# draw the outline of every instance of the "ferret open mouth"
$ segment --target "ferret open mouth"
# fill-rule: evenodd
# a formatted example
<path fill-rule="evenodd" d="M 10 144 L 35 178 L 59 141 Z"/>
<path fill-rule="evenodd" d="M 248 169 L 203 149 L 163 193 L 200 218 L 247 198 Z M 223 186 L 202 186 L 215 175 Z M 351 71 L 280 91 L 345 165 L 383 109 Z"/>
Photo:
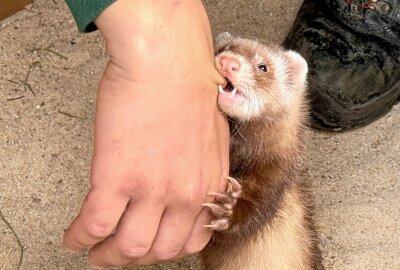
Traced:
<path fill-rule="evenodd" d="M 223 88 L 220 84 L 219 87 L 219 93 L 224 94 L 222 93 L 228 94 L 228 93 L 232 95 L 233 96 L 238 95 L 236 94 L 243 95 L 231 82 L 231 81 L 226 78 L 228 82 L 226 86 Z"/>
<path fill-rule="evenodd" d="M 239 107 L 242 106 L 243 102 L 245 101 L 245 97 L 241 91 L 236 88 L 228 78 L 226 78 L 228 82 L 225 87 L 219 85 L 219 94 L 218 101 L 219 105 L 225 108 L 235 107 Z"/>

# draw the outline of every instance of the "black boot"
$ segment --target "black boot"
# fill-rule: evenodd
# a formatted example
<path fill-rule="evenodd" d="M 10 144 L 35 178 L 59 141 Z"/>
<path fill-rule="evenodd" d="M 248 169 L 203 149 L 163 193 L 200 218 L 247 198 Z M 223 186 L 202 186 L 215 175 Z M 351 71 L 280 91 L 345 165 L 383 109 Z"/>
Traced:
<path fill-rule="evenodd" d="M 400 0 L 378 0 L 374 2 L 366 0 L 305 0 L 292 29 L 285 42 L 286 47 L 299 52 L 307 61 L 309 65 L 309 85 L 313 124 L 317 128 L 342 130 L 364 125 L 369 123 L 386 113 L 400 98 Z"/>

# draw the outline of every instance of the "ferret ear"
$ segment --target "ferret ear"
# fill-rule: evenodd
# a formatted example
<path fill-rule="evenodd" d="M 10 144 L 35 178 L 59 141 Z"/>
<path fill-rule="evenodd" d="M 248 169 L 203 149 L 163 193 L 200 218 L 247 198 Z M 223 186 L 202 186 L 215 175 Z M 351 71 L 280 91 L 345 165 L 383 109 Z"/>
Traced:
<path fill-rule="evenodd" d="M 217 51 L 222 48 L 229 44 L 232 41 L 233 37 L 230 33 L 226 32 L 221 32 L 223 33 L 218 34 L 216 38 L 215 39 L 215 50 Z"/>
<path fill-rule="evenodd" d="M 288 51 L 284 53 L 287 61 L 287 65 L 289 76 L 290 83 L 296 88 L 303 87 L 306 83 L 306 79 L 308 70 L 308 66 L 306 60 L 299 54 L 293 51 Z"/>

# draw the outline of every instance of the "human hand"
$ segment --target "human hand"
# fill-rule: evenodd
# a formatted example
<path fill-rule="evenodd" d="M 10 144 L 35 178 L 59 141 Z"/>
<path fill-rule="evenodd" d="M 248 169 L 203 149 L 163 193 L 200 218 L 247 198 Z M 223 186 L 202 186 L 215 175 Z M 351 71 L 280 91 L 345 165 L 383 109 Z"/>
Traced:
<path fill-rule="evenodd" d="M 146 264 L 177 258 L 200 251 L 210 239 L 211 231 L 202 226 L 211 220 L 207 209 L 201 207 L 202 203 L 213 200 L 206 193 L 225 189 L 226 184 L 222 177 L 228 175 L 229 130 L 226 120 L 216 107 L 217 85 L 225 83 L 214 67 L 212 41 L 208 20 L 200 0 L 183 1 L 175 0 L 162 1 L 118 0 L 104 11 L 95 21 L 106 41 L 106 48 L 110 58 L 99 87 L 96 113 L 94 154 L 91 171 L 91 188 L 78 215 L 64 235 L 64 244 L 68 248 L 75 251 L 91 248 L 89 259 L 91 264 L 95 266 Z"/>

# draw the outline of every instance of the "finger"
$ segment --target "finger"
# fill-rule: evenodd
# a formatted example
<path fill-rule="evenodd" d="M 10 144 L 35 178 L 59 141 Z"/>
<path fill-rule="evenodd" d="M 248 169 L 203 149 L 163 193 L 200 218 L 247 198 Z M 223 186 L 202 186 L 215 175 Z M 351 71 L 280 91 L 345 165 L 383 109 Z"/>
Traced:
<path fill-rule="evenodd" d="M 177 259 L 185 257 L 185 256 L 199 252 L 204 249 L 207 244 L 211 238 L 214 231 L 204 226 L 210 224 L 215 217 L 212 215 L 210 210 L 206 207 L 204 207 L 198 216 L 193 227 L 190 235 L 188 239 L 183 248 L 177 257 Z M 226 181 L 222 175 L 219 183 L 219 187 L 220 188 L 216 187 L 218 192 L 223 192 L 226 188 Z M 211 194 L 207 198 L 206 203 L 211 203 L 215 201 L 215 196 Z M 215 190 L 208 192 L 208 194 L 215 193 Z"/>
<path fill-rule="evenodd" d="M 157 231 L 165 206 L 163 203 L 151 201 L 152 200 L 144 200 L 136 203 L 134 202 L 129 204 L 126 211 L 117 228 L 116 234 L 107 238 L 107 239 L 93 247 L 89 255 L 89 260 L 91 265 L 101 267 L 125 265 L 136 258 L 144 256 L 148 252 L 157 233 Z"/>
<path fill-rule="evenodd" d="M 80 213 L 74 220 L 64 234 L 63 242 L 65 247 L 73 251 L 79 251 L 88 248 L 101 241 L 106 237 L 111 234 L 122 214 L 129 200 L 129 197 L 121 193 L 113 192 L 112 190 L 92 189 L 87 195 L 81 207 Z"/>
<path fill-rule="evenodd" d="M 149 252 L 146 256 L 133 261 L 133 264 L 138 265 L 144 265 L 153 264 L 153 263 L 175 259 L 182 249 L 191 233 L 197 215 L 201 210 L 201 206 L 199 203 L 198 207 L 187 208 L 187 204 L 180 204 L 176 207 L 172 206 L 167 208 L 163 215 L 157 235 Z"/>
<path fill-rule="evenodd" d="M 186 243 L 177 258 L 181 258 L 185 256 L 199 252 L 204 249 L 207 244 L 211 238 L 213 231 L 203 226 L 210 223 L 213 218 L 208 209 L 204 208 L 198 216 L 190 234 Z"/>

